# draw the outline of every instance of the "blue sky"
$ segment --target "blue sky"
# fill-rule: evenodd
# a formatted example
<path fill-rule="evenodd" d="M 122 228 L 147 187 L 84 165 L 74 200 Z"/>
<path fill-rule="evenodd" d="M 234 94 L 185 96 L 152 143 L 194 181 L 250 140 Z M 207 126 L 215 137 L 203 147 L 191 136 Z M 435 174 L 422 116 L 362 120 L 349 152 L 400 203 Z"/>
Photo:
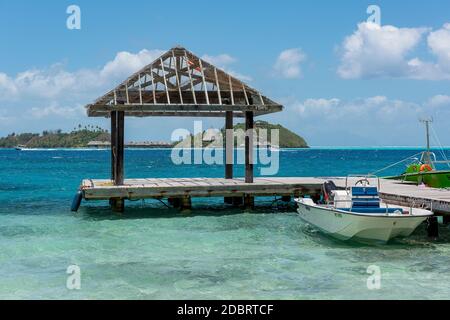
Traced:
<path fill-rule="evenodd" d="M 443 144 L 450 145 L 448 124 L 450 113 L 450 26 L 450 2 L 438 1 L 250 1 L 172 1 L 170 6 L 161 1 L 39 1 L 16 1 L 0 2 L 0 38 L 3 44 L 0 56 L 0 134 L 51 129 L 69 130 L 79 123 L 108 126 L 108 120 L 87 118 L 82 107 L 104 93 L 145 63 L 149 63 L 160 51 L 180 44 L 201 56 L 206 56 L 221 67 L 240 76 L 251 85 L 285 106 L 284 112 L 260 118 L 280 123 L 305 137 L 311 145 L 420 145 L 424 143 L 423 130 L 417 119 L 425 115 L 434 117 L 436 132 Z M 126 140 L 169 140 L 172 130 L 181 127 L 193 130 L 193 119 L 173 118 L 127 119 Z M 67 7 L 73 3 L 81 8 L 81 30 L 66 29 Z M 381 7 L 381 27 L 365 23 L 368 17 L 366 10 L 371 3 Z M 203 126 L 221 127 L 224 121 L 208 119 Z"/>

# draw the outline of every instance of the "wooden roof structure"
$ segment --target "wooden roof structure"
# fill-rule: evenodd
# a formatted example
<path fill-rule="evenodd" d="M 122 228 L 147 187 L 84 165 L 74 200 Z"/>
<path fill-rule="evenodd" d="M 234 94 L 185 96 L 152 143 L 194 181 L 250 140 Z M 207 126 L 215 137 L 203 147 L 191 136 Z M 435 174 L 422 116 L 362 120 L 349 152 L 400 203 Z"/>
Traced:
<path fill-rule="evenodd" d="M 232 111 L 234 117 L 245 117 L 245 112 L 252 112 L 255 116 L 282 111 L 283 107 L 241 81 L 190 52 L 184 48 L 178 46 L 169 50 L 151 63 L 132 75 L 118 86 L 86 107 L 88 116 L 93 117 L 110 117 L 112 111 L 123 111 L 126 116 L 146 117 L 151 116 L 178 116 L 201 117 L 224 117 L 227 111 Z"/>

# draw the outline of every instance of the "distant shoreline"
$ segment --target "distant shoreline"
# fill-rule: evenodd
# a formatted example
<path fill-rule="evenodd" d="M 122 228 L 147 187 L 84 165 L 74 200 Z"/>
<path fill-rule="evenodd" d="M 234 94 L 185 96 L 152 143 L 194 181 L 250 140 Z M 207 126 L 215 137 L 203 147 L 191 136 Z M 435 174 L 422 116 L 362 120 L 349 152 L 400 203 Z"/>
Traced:
<path fill-rule="evenodd" d="M 305 150 L 303 151 L 312 150 L 369 150 L 423 150 L 423 146 L 308 146 L 310 147 L 292 148 L 278 148 L 278 150 Z M 54 147 L 50 148 L 29 148 L 21 151 L 56 151 L 60 150 L 77 151 L 110 151 L 110 148 L 99 148 L 77 147 Z M 159 150 L 184 149 L 186 148 L 170 147 L 126 147 L 125 150 Z M 7 150 L 20 151 L 12 147 L 0 147 L 0 150 Z M 244 150 L 244 147 L 235 147 L 234 150 Z M 450 146 L 444 146 L 443 149 L 446 150 L 450 150 Z M 206 148 L 189 148 L 192 150 L 204 149 Z M 440 150 L 440 148 L 432 147 L 431 150 Z M 213 148 L 216 149 L 221 149 L 225 150 L 225 148 Z"/>

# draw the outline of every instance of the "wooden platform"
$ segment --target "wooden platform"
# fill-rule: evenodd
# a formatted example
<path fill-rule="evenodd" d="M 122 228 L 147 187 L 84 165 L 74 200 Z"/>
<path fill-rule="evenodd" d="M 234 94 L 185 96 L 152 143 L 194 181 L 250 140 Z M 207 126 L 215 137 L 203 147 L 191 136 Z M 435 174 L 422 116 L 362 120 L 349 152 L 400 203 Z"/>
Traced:
<path fill-rule="evenodd" d="M 345 178 L 341 177 L 269 177 L 267 178 L 255 178 L 254 183 L 245 183 L 243 178 L 226 179 L 222 178 L 168 178 L 126 179 L 123 186 L 114 186 L 111 180 L 97 180 L 87 179 L 82 182 L 83 197 L 87 200 L 107 200 L 112 198 L 131 199 L 162 198 L 207 197 L 274 196 L 294 196 L 318 194 L 323 183 L 327 180 L 333 180 L 339 188 L 345 188 Z M 392 180 L 380 179 L 380 195 L 383 200 L 389 203 L 407 206 L 424 206 L 432 209 L 437 213 L 450 214 L 450 190 L 421 187 Z"/>
<path fill-rule="evenodd" d="M 250 195 L 252 196 L 293 195 L 298 195 L 318 192 L 325 179 L 321 178 L 286 178 L 275 177 L 271 178 L 255 178 L 253 183 L 245 183 L 244 178 L 224 179 L 226 178 L 165 178 L 159 179 L 155 178 L 143 179 L 126 179 L 123 186 L 114 186 L 111 180 L 83 180 L 82 187 L 85 199 L 101 199 L 120 198 L 133 199 L 156 198 L 181 197 L 189 196 L 192 197 L 203 197 L 222 196 L 226 197 Z"/>

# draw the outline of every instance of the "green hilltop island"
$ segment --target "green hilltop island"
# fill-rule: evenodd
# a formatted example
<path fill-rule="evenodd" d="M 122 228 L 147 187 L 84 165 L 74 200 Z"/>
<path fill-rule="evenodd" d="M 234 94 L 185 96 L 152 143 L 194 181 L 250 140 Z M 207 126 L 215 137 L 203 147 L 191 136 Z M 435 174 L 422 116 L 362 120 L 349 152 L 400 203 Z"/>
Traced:
<path fill-rule="evenodd" d="M 57 130 L 54 131 L 46 130 L 41 133 L 22 133 L 20 134 L 12 133 L 5 137 L 0 138 L 0 148 L 32 149 L 37 148 L 109 148 L 111 139 L 109 131 L 96 126 L 89 125 L 84 127 L 80 125 L 68 133 Z M 263 121 L 255 121 L 255 128 L 258 133 L 260 129 L 267 129 L 267 134 L 268 144 L 271 145 L 271 129 L 279 129 L 279 148 L 308 148 L 306 141 L 301 137 L 289 130 L 278 124 L 276 125 Z M 180 141 L 176 142 L 147 141 L 143 142 L 127 142 L 124 147 L 133 148 L 170 148 L 180 143 Z M 205 146 L 210 144 L 212 140 L 208 140 L 208 130 L 203 132 L 203 142 Z M 243 130 L 245 129 L 243 124 L 235 124 L 234 130 Z M 222 129 L 223 137 L 226 130 Z"/>
<path fill-rule="evenodd" d="M 288 148 L 310 148 L 305 140 L 305 139 L 279 124 L 274 124 L 264 121 L 259 120 L 254 123 L 254 126 L 258 137 L 261 129 L 266 130 L 266 137 L 263 133 L 261 136 L 266 141 L 259 141 L 257 147 Z M 223 142 L 215 140 L 220 134 L 224 139 L 226 135 L 224 127 L 220 130 L 210 128 L 202 132 L 202 147 L 223 147 Z M 191 135 L 184 140 L 178 143 L 177 146 L 188 147 L 190 143 L 193 146 L 195 139 L 199 134 L 194 137 Z M 272 143 L 271 138 L 272 130 L 278 130 L 279 139 L 279 143 Z M 235 132 L 239 130 L 245 132 L 245 123 L 239 123 L 232 126 Z M 238 142 L 235 136 L 234 147 L 243 147 L 243 141 Z"/>

